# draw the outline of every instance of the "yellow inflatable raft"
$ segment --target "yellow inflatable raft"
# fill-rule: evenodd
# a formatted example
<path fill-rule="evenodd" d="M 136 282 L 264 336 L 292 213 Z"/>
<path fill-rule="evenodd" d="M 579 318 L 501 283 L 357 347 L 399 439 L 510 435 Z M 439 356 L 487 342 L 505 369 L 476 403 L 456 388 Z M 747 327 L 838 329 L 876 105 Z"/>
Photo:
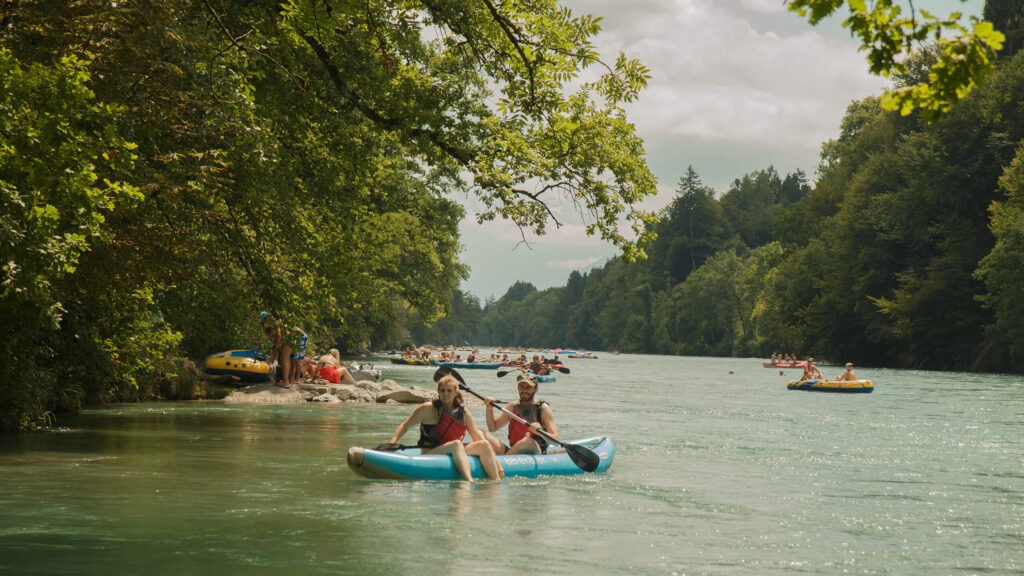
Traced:
<path fill-rule="evenodd" d="M 263 382 L 272 380 L 274 369 L 266 360 L 267 356 L 256 350 L 230 350 L 214 354 L 206 358 L 203 369 L 207 373 L 217 375 L 230 375 L 235 376 L 246 382 Z"/>
<path fill-rule="evenodd" d="M 800 380 L 798 381 L 790 381 L 787 385 L 788 390 L 801 390 L 844 393 L 871 393 L 874 388 L 873 382 L 869 380 L 855 380 L 851 381 L 837 380 Z"/>

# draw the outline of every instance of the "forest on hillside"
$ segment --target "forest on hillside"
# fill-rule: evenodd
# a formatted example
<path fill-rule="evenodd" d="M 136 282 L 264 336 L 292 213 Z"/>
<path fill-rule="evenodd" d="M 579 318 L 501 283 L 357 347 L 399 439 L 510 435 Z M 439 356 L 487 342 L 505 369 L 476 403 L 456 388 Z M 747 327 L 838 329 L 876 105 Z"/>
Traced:
<path fill-rule="evenodd" d="M 584 275 L 573 271 L 565 286 L 542 290 L 518 282 L 497 300 L 482 303 L 470 294 L 456 293 L 448 318 L 410 332 L 414 340 L 428 342 L 471 342 L 686 355 L 761 356 L 784 352 L 876 366 L 955 370 L 1024 372 L 1024 54 L 1003 53 L 993 77 L 938 122 L 929 124 L 920 117 L 885 111 L 874 96 L 849 105 L 837 138 L 823 144 L 815 182 L 800 171 L 782 176 L 770 167 L 738 177 L 721 195 L 705 186 L 692 166 L 682 171 L 675 197 L 652 228 L 658 237 L 647 246 L 648 259 L 631 263 L 618 257 Z M 911 83 L 915 78 L 899 77 L 897 83 Z"/>

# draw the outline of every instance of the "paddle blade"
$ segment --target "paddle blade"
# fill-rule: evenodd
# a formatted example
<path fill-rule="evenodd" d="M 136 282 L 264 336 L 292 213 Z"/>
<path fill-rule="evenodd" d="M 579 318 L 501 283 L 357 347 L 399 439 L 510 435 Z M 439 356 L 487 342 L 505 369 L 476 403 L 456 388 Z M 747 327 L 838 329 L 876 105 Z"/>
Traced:
<path fill-rule="evenodd" d="M 440 366 L 435 372 L 433 376 L 433 380 L 435 383 L 445 376 L 452 375 L 460 383 L 460 387 L 466 385 L 465 381 L 461 375 L 453 368 L 449 366 Z"/>
<path fill-rule="evenodd" d="M 560 372 L 565 374 L 569 374 L 571 370 L 567 367 L 563 366 L 561 367 L 554 367 L 554 369 Z"/>
<path fill-rule="evenodd" d="M 573 444 L 562 444 L 568 454 L 575 465 L 586 472 L 594 472 L 598 467 L 600 463 L 600 459 L 597 454 L 585 447 Z"/>

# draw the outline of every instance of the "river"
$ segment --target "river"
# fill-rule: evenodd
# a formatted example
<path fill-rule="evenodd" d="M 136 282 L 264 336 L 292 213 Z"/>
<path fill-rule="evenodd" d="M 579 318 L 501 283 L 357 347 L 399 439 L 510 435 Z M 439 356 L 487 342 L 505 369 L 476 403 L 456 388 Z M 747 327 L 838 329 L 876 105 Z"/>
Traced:
<path fill-rule="evenodd" d="M 0 574 L 143 574 L 147 576 L 199 574 L 309 575 L 576 574 L 1024 574 L 1024 377 L 1005 375 L 856 368 L 859 377 L 875 381 L 874 394 L 835 394 L 786 390 L 786 382 L 800 373 L 762 368 L 759 360 L 600 354 L 600 360 L 566 359 L 572 373 L 542 386 L 539 396 L 551 402 L 563 439 L 609 434 L 616 443 L 616 458 L 608 474 L 467 483 L 366 480 L 346 467 L 347 448 L 384 443 L 413 407 L 400 405 L 239 405 L 213 401 L 114 405 L 62 420 L 56 431 L 0 436 Z M 515 382 L 489 371 L 462 371 L 474 391 L 514 400 Z M 385 366 L 385 378 L 430 387 L 430 368 Z M 825 376 L 839 375 L 841 367 L 825 366 Z M 473 415 L 483 423 L 482 406 Z"/>

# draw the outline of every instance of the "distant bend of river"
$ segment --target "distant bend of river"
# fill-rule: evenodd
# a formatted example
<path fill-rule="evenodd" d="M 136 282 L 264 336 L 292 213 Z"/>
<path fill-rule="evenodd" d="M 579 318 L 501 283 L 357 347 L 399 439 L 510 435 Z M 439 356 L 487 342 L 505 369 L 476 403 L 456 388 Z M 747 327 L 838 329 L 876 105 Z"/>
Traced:
<path fill-rule="evenodd" d="M 856 368 L 858 375 L 876 383 L 873 394 L 844 395 L 786 390 L 785 383 L 800 374 L 762 368 L 759 360 L 598 354 L 599 360 L 566 359 L 572 373 L 542 386 L 539 396 L 551 402 L 563 439 L 609 434 L 616 443 L 616 457 L 609 474 L 467 483 L 366 480 L 350 472 L 344 458 L 349 447 L 384 443 L 413 407 L 405 405 L 238 405 L 212 401 L 118 405 L 68 418 L 56 432 L 0 436 L 0 574 L 290 575 L 604 574 L 1024 574 L 1024 380 L 1021 376 Z M 496 378 L 494 371 L 463 371 L 475 391 L 513 401 L 515 381 Z M 386 378 L 431 387 L 430 368 L 384 366 Z M 826 365 L 825 376 L 837 376 L 843 368 Z M 484 408 L 476 407 L 473 414 L 482 425 Z"/>

